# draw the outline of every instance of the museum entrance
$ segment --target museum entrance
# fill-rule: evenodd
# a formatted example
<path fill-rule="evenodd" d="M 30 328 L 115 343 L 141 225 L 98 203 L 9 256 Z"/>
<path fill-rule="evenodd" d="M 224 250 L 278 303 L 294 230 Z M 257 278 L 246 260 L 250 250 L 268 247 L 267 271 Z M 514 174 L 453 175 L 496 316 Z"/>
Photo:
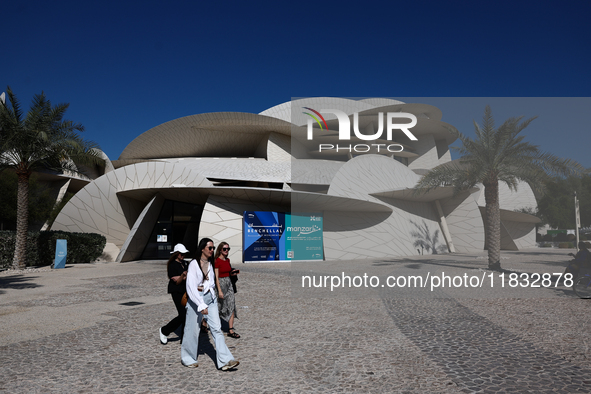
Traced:
<path fill-rule="evenodd" d="M 157 220 L 147 243 L 142 254 L 141 259 L 168 259 L 175 244 L 182 243 L 191 253 L 194 252 L 198 239 L 199 226 L 204 205 L 198 204 L 191 204 L 177 201 L 165 200 Z"/>

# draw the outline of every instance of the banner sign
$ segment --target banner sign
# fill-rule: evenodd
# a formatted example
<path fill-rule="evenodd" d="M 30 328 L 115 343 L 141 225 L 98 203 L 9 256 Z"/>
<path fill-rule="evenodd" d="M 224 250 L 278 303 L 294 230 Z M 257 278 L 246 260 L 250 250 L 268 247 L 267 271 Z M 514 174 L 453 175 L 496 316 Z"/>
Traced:
<path fill-rule="evenodd" d="M 246 211 L 243 215 L 243 261 L 261 261 L 286 260 L 286 231 L 285 213 L 254 211 Z"/>
<path fill-rule="evenodd" d="M 281 261 L 304 260 L 323 260 L 323 243 L 322 216 L 318 214 L 294 214 L 279 212 L 255 211 L 245 211 L 243 217 L 243 261 Z"/>
<path fill-rule="evenodd" d="M 287 254 L 287 260 L 323 260 L 323 227 L 322 216 L 319 214 L 307 214 L 299 213 L 297 214 L 285 214 L 289 217 L 286 219 L 288 233 L 287 238 L 287 242 L 290 247 Z"/>
<path fill-rule="evenodd" d="M 65 268 L 66 259 L 67 255 L 67 240 L 59 239 L 56 242 L 56 248 L 54 264 L 54 268 L 57 269 L 61 268 Z"/>

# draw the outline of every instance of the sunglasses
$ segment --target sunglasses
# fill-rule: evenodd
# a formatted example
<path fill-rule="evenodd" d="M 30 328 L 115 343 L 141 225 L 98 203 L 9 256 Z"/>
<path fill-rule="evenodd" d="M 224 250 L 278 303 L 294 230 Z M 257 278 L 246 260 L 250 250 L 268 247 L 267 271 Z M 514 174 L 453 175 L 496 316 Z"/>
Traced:
<path fill-rule="evenodd" d="M 221 251 L 230 251 L 230 247 L 225 247 L 221 249 L 223 250 Z"/>
<path fill-rule="evenodd" d="M 215 248 L 216 247 L 210 246 L 207 248 L 211 251 L 213 251 Z"/>

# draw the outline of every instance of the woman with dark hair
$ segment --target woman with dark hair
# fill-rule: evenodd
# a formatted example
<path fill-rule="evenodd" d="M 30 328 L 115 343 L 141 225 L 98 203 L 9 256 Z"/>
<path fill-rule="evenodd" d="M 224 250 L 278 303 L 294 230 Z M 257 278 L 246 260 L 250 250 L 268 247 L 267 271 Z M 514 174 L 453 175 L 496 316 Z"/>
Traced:
<path fill-rule="evenodd" d="M 228 256 L 230 249 L 228 242 L 221 242 L 218 246 L 215 255 L 215 273 L 219 299 L 218 303 L 219 309 L 219 314 L 221 318 L 228 322 L 229 325 L 228 336 L 234 338 L 240 338 L 240 335 L 234 331 L 234 318 L 237 317 L 236 312 L 234 291 L 230 277 L 239 273 L 240 270 L 232 269 Z"/>
<path fill-rule="evenodd" d="M 181 351 L 181 361 L 184 366 L 193 368 L 198 366 L 197 362 L 200 327 L 204 318 L 207 322 L 215 343 L 217 367 L 224 371 L 234 368 L 239 365 L 239 361 L 234 359 L 225 342 L 218 313 L 217 298 L 215 292 L 215 280 L 213 262 L 214 245 L 212 239 L 204 238 L 199 241 L 195 257 L 189 264 L 186 282 L 187 293 L 189 297 L 186 307 L 186 321 Z"/>
<path fill-rule="evenodd" d="M 187 276 L 187 270 L 188 266 L 184 259 L 184 255 L 189 252 L 183 244 L 176 244 L 167 264 L 167 271 L 169 279 L 168 288 L 168 292 L 171 296 L 179 314 L 166 325 L 160 328 L 159 333 L 161 343 L 166 344 L 168 340 L 168 336 L 179 327 L 181 327 L 181 343 L 184 329 L 186 312 L 185 308 L 182 304 L 182 300 L 183 296 L 186 291 L 186 285 L 185 281 Z"/>

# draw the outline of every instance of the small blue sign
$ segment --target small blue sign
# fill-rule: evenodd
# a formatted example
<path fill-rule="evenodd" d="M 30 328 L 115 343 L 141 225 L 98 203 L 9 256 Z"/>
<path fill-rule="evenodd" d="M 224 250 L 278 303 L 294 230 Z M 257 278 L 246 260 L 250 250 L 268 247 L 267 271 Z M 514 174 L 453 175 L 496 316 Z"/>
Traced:
<path fill-rule="evenodd" d="M 67 240 L 59 239 L 56 242 L 56 250 L 54 264 L 54 268 L 56 269 L 61 268 L 65 268 L 66 259 L 67 255 Z"/>

